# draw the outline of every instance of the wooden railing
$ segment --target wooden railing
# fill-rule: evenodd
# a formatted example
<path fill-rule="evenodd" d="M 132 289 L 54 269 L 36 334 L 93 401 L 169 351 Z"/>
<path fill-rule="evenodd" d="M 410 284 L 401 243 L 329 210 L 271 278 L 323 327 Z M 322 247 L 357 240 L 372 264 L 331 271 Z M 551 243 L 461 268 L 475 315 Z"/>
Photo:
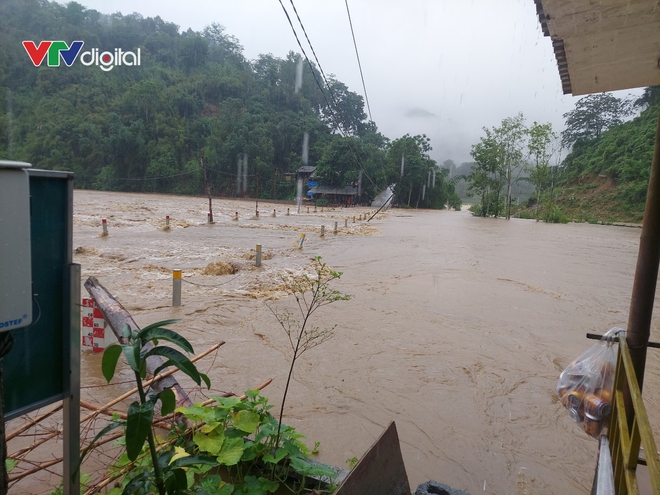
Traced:
<path fill-rule="evenodd" d="M 615 491 L 617 495 L 639 495 L 639 490 L 636 471 L 639 460 L 640 445 L 644 447 L 645 463 L 648 469 L 651 487 L 653 495 L 660 495 L 660 460 L 638 384 L 627 344 L 623 338 L 619 342 L 619 350 L 615 375 L 612 410 L 608 432 L 609 442 L 611 452 Z M 630 401 L 624 401 L 624 393 L 625 389 L 629 390 Z"/>

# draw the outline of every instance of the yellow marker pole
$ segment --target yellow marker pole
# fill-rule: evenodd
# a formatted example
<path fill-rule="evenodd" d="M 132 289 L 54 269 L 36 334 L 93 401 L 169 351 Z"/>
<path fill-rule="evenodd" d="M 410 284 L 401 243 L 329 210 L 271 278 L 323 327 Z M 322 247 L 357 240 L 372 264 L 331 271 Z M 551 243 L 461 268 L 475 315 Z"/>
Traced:
<path fill-rule="evenodd" d="M 262 246 L 260 245 L 256 245 L 255 251 L 256 251 L 255 261 L 255 265 L 256 267 L 260 267 L 261 266 L 261 262 L 262 250 L 261 251 Z"/>
<path fill-rule="evenodd" d="M 306 235 L 305 234 L 301 234 L 298 244 L 298 248 L 301 249 L 303 248 L 303 246 L 305 239 Z"/>
<path fill-rule="evenodd" d="M 174 269 L 172 274 L 173 284 L 173 289 L 172 306 L 175 307 L 181 306 L 181 297 L 182 275 L 182 269 Z"/>

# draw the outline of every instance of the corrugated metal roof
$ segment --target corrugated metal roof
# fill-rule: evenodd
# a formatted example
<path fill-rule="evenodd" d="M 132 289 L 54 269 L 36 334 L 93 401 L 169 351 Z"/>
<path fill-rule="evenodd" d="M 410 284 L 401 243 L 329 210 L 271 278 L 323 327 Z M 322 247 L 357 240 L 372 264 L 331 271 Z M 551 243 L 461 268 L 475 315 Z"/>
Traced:
<path fill-rule="evenodd" d="M 314 166 L 302 166 L 296 171 L 299 173 L 313 173 L 316 169 L 316 167 Z"/>
<path fill-rule="evenodd" d="M 538 17 L 544 34 L 551 38 L 564 93 L 578 95 L 648 86 L 660 85 L 660 0 L 535 0 Z"/>

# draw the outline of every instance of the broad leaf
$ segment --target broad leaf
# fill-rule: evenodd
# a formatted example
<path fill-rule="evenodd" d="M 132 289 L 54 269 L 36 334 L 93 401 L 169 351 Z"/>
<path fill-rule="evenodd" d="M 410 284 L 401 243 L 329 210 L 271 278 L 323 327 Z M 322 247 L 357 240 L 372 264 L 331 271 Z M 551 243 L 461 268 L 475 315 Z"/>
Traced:
<path fill-rule="evenodd" d="M 122 352 L 122 346 L 115 344 L 108 346 L 103 353 L 102 360 L 102 372 L 104 377 L 108 383 L 113 379 L 119 357 Z"/>
<path fill-rule="evenodd" d="M 201 432 L 204 433 L 208 434 L 217 429 L 217 427 L 221 425 L 222 423 L 215 421 L 217 422 L 213 422 L 205 424 L 201 427 Z"/>
<path fill-rule="evenodd" d="M 310 475 L 313 468 L 312 464 L 300 458 L 296 457 L 292 457 L 290 460 L 290 464 L 293 469 L 298 473 L 304 476 Z"/>
<path fill-rule="evenodd" d="M 138 334 L 139 338 L 145 341 L 150 341 L 155 339 L 167 341 L 177 345 L 189 353 L 193 353 L 193 347 L 187 340 L 176 332 L 169 329 L 158 327 L 153 327 L 151 326 L 144 329 Z"/>
<path fill-rule="evenodd" d="M 153 324 L 148 325 L 141 330 L 140 333 L 141 334 L 144 332 L 150 331 L 152 329 L 162 327 L 176 323 L 180 321 L 179 319 L 168 319 L 170 320 L 165 320 L 153 323 Z"/>
<path fill-rule="evenodd" d="M 122 495 L 142 494 L 149 493 L 152 486 L 151 478 L 150 473 L 144 472 L 132 478 L 123 490 Z"/>
<path fill-rule="evenodd" d="M 130 367 L 135 371 L 139 373 L 141 371 L 140 348 L 140 341 L 136 341 L 130 344 L 126 344 L 122 345 L 123 353 Z"/>
<path fill-rule="evenodd" d="M 222 448 L 217 458 L 218 463 L 229 466 L 236 465 L 241 458 L 244 448 L 244 443 L 242 438 L 229 438 L 224 441 Z"/>
<path fill-rule="evenodd" d="M 176 406 L 176 398 L 174 393 L 171 389 L 167 388 L 160 392 L 159 397 L 161 401 L 161 415 L 164 416 L 171 413 L 175 410 Z"/>
<path fill-rule="evenodd" d="M 127 339 L 127 340 L 131 338 L 132 334 L 132 332 L 131 327 L 127 324 L 126 323 L 122 329 L 122 330 L 121 334 L 122 338 Z"/>
<path fill-rule="evenodd" d="M 202 456 L 191 456 L 178 459 L 171 463 L 171 468 L 180 468 L 192 466 L 211 466 L 209 467 L 217 466 L 218 463 L 214 457 Z"/>
<path fill-rule="evenodd" d="M 152 349 L 145 355 L 145 359 L 153 355 L 157 355 L 162 356 L 171 361 L 173 365 L 186 374 L 199 386 L 201 382 L 200 374 L 194 364 L 183 354 L 174 348 L 162 346 L 157 346 Z"/>
<path fill-rule="evenodd" d="M 275 492 L 279 487 L 279 483 L 276 481 L 270 480 L 266 478 L 262 477 L 259 477 L 258 480 L 262 488 L 271 493 Z"/>
<path fill-rule="evenodd" d="M 191 456 L 190 455 L 183 447 L 175 446 L 174 448 L 175 452 L 173 456 L 171 458 L 168 464 L 172 465 L 171 464 L 178 459 L 179 459 Z"/>
<path fill-rule="evenodd" d="M 164 370 L 169 367 L 173 365 L 172 361 L 166 360 L 162 365 L 155 369 L 153 375 L 156 376 L 162 372 Z"/>
<path fill-rule="evenodd" d="M 200 377 L 207 387 L 207 390 L 210 390 L 211 384 L 209 377 L 205 374 L 203 373 L 199 373 Z"/>
<path fill-rule="evenodd" d="M 242 410 L 232 415 L 235 427 L 247 433 L 253 433 L 259 425 L 260 418 L 259 414 L 252 411 Z"/>
<path fill-rule="evenodd" d="M 225 437 L 223 433 L 218 434 L 214 435 L 207 435 L 203 433 L 199 432 L 193 436 L 193 441 L 198 447 L 202 452 L 207 452 L 213 455 L 219 455 L 225 441 Z"/>
<path fill-rule="evenodd" d="M 216 475 L 210 475 L 212 476 L 205 477 L 200 480 L 200 484 L 205 493 L 209 495 L 230 495 L 234 493 L 234 486 L 223 481 L 220 476 Z"/>
<path fill-rule="evenodd" d="M 183 493 L 183 491 L 187 489 L 188 485 L 186 474 L 184 469 L 178 468 L 174 469 L 168 470 L 169 472 L 166 476 L 165 483 L 166 491 L 168 495 L 175 495 Z"/>
<path fill-rule="evenodd" d="M 137 401 L 131 404 L 128 409 L 126 427 L 126 444 L 127 454 L 130 460 L 134 461 L 140 453 L 150 431 L 152 425 L 154 404 L 150 401 L 140 405 Z"/>
<path fill-rule="evenodd" d="M 242 401 L 237 397 L 215 397 L 213 398 L 221 407 L 226 408 L 232 408 L 241 403 Z"/>
<path fill-rule="evenodd" d="M 245 391 L 245 395 L 249 398 L 254 398 L 258 396 L 260 392 L 258 389 L 253 389 L 255 390 L 247 390 Z"/>
<path fill-rule="evenodd" d="M 275 455 L 269 454 L 264 455 L 263 460 L 267 463 L 271 463 L 276 464 L 280 461 L 287 455 L 287 451 L 283 448 L 282 449 L 281 447 L 276 450 Z"/>

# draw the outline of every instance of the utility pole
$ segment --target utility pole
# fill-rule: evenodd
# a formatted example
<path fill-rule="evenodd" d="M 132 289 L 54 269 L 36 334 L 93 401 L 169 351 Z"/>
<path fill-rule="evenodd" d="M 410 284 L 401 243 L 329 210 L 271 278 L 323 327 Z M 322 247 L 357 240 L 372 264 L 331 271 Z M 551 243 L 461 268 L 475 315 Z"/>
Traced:
<path fill-rule="evenodd" d="M 209 220 L 212 224 L 213 220 L 212 201 L 210 185 L 208 179 L 207 173 L 204 162 L 204 152 L 202 147 L 201 154 L 201 165 L 203 170 L 205 185 L 205 191 L 208 197 L 209 203 Z"/>

